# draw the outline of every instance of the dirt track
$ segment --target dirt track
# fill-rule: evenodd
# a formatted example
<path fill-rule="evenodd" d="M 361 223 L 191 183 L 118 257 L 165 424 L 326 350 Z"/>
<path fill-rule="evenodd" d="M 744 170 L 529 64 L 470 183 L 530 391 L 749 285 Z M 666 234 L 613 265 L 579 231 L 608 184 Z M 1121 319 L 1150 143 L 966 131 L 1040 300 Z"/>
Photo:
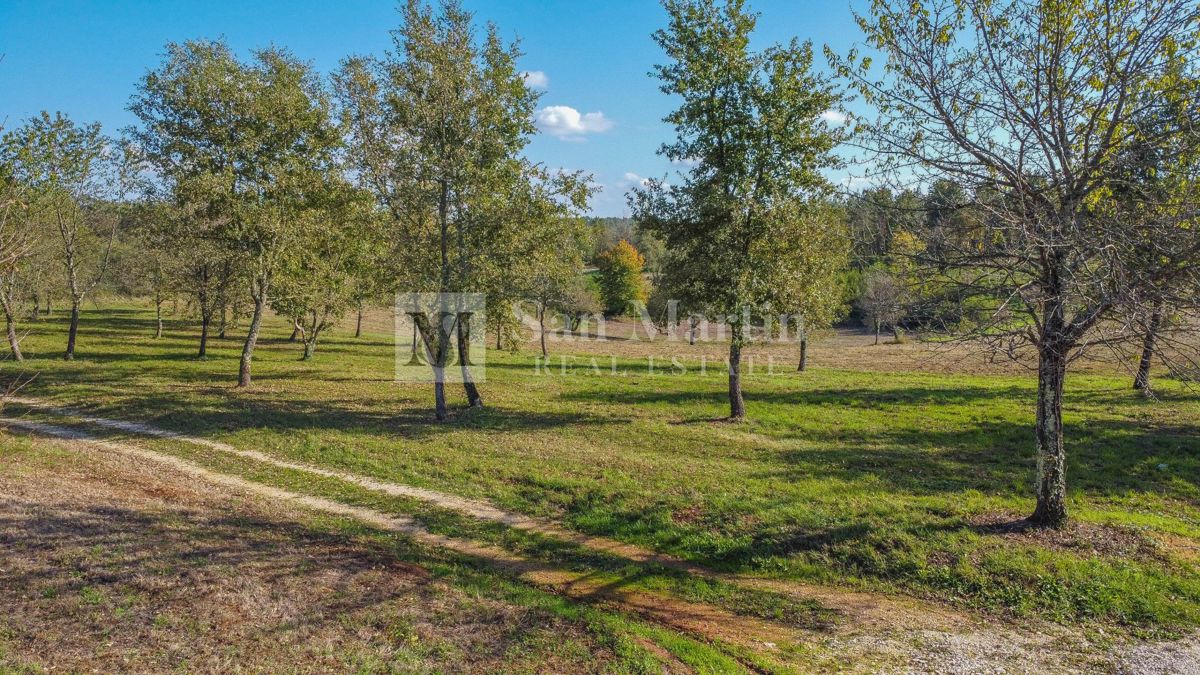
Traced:
<path fill-rule="evenodd" d="M 275 503 L 357 519 L 377 528 L 401 533 L 422 543 L 480 559 L 530 582 L 578 601 L 598 602 L 706 640 L 718 640 L 769 655 L 783 645 L 799 643 L 838 657 L 843 667 L 849 663 L 872 664 L 867 670 L 955 670 L 960 672 L 1047 671 L 1086 667 L 1117 672 L 1200 672 L 1200 646 L 1194 640 L 1162 645 L 1138 644 L 1102 649 L 1073 631 L 1054 625 L 1028 624 L 1020 628 L 917 601 L 767 580 L 738 578 L 734 581 L 816 601 L 837 613 L 839 620 L 829 631 L 811 631 L 734 614 L 719 608 L 597 583 L 586 574 L 557 568 L 490 546 L 430 533 L 411 519 L 259 484 L 240 477 L 215 472 L 176 457 L 161 454 L 130 443 L 91 439 L 79 429 L 13 420 L 7 422 L 40 435 L 66 439 L 70 447 L 121 464 L 117 456 L 170 469 L 154 472 L 162 490 L 178 482 L 196 484 L 195 478 L 222 490 L 265 497 Z M 318 473 L 375 490 L 419 498 L 481 518 L 564 539 L 642 563 L 666 564 L 694 574 L 713 574 L 696 566 L 622 543 L 572 533 L 554 524 L 507 513 L 482 503 L 443 494 L 286 462 L 203 439 L 182 438 L 142 425 L 91 418 L 91 422 L 146 435 L 169 436 L 284 467 Z"/>

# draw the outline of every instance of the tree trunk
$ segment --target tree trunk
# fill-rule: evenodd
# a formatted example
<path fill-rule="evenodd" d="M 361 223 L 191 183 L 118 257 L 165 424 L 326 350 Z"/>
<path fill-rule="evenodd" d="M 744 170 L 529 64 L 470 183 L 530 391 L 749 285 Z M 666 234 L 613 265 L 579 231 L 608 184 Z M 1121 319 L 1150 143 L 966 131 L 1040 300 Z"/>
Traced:
<path fill-rule="evenodd" d="M 362 333 L 362 328 L 363 312 L 361 308 L 357 310 L 356 327 L 354 337 L 356 338 L 360 338 Z"/>
<path fill-rule="evenodd" d="M 880 345 L 881 323 L 877 321 L 874 324 L 875 334 L 875 338 L 874 345 Z"/>
<path fill-rule="evenodd" d="M 728 388 L 730 408 L 730 420 L 741 420 L 745 418 L 745 407 L 742 392 L 740 372 L 742 346 L 741 341 L 742 327 L 736 324 L 733 328 L 733 334 L 730 346 L 728 373 Z"/>
<path fill-rule="evenodd" d="M 319 334 L 327 323 L 325 317 L 318 318 L 318 313 L 314 310 L 311 313 L 311 325 L 310 330 L 306 331 L 302 330 L 303 350 L 302 360 L 306 361 L 312 358 L 319 339 Z"/>
<path fill-rule="evenodd" d="M 240 360 L 238 383 L 239 388 L 249 387 L 251 383 L 251 367 L 254 349 L 259 335 L 267 297 L 267 282 L 260 282 L 257 291 L 254 295 L 254 308 L 251 322 Z"/>
<path fill-rule="evenodd" d="M 1134 388 L 1145 393 L 1150 393 L 1150 371 L 1155 351 L 1156 338 L 1161 325 L 1163 310 L 1163 305 L 1160 303 L 1155 306 L 1144 338 L 1143 349 L 1134 382 Z"/>
<path fill-rule="evenodd" d="M 470 406 L 474 408 L 483 407 L 482 397 L 474 381 L 470 368 L 470 338 L 469 315 L 464 314 L 458 318 L 456 329 L 458 354 L 465 392 Z"/>
<path fill-rule="evenodd" d="M 12 304 L 6 298 L 0 298 L 2 302 L 5 316 L 7 338 L 14 361 L 19 362 L 24 360 L 19 347 L 19 341 L 16 329 L 16 324 L 12 308 Z"/>
<path fill-rule="evenodd" d="M 73 300 L 71 310 L 67 346 L 64 358 L 69 361 L 74 359 L 80 314 L 79 304 L 77 300 Z"/>
<path fill-rule="evenodd" d="M 300 324 L 300 320 L 293 318 L 293 330 L 288 340 L 290 342 L 296 342 L 301 332 Z"/>
<path fill-rule="evenodd" d="M 689 345 L 694 346 L 696 342 L 696 335 L 699 322 L 694 318 L 690 320 Z"/>
<path fill-rule="evenodd" d="M 808 340 L 806 336 L 801 338 L 800 343 L 800 354 L 797 372 L 805 372 L 807 368 L 807 354 Z"/>
<path fill-rule="evenodd" d="M 413 313 L 412 317 L 414 325 L 414 359 L 415 357 L 415 340 L 418 333 L 430 359 L 430 364 L 433 372 L 435 401 L 435 416 L 438 421 L 444 421 L 447 417 L 447 411 L 445 395 L 445 364 L 449 350 L 448 342 L 450 335 L 445 329 L 445 317 L 440 317 L 436 334 L 424 313 Z"/>
<path fill-rule="evenodd" d="M 33 301 L 34 299 L 32 310 L 30 317 L 31 321 L 38 321 L 40 317 L 41 306 L 40 308 L 41 300 L 39 294 L 35 293 L 33 296 Z"/>
<path fill-rule="evenodd" d="M 1037 503 L 1035 511 L 1030 520 L 1034 525 L 1057 528 L 1064 524 L 1067 517 L 1065 503 L 1066 494 L 1064 436 L 1062 420 L 1062 402 L 1067 358 L 1064 348 L 1042 346 L 1039 356 L 1038 391 L 1036 423 L 1036 432 L 1038 456 L 1037 475 Z"/>
<path fill-rule="evenodd" d="M 156 331 L 154 337 L 156 339 L 160 339 L 163 334 L 163 328 L 162 307 L 163 301 L 160 294 L 157 291 L 155 297 L 156 321 Z"/>
<path fill-rule="evenodd" d="M 435 413 L 435 418 L 439 421 L 445 421 L 448 415 L 445 394 L 444 369 L 436 366 L 433 367 L 434 375 Z"/>
<path fill-rule="evenodd" d="M 543 304 L 539 309 L 540 346 L 543 357 L 547 357 L 548 355 L 546 340 L 545 321 L 544 322 L 545 314 L 545 308 Z"/>
<path fill-rule="evenodd" d="M 412 341 L 411 345 L 409 366 L 420 365 L 420 359 L 418 353 L 418 340 L 421 339 L 418 332 L 418 327 L 414 319 Z"/>
<path fill-rule="evenodd" d="M 221 309 L 218 339 L 224 340 L 226 337 L 226 333 L 228 325 L 227 318 L 227 306 L 222 301 Z"/>
<path fill-rule="evenodd" d="M 44 312 L 47 317 L 51 316 L 52 312 L 52 306 L 51 304 L 52 298 L 51 294 L 47 293 L 46 298 L 46 303 L 45 312 Z"/>
<path fill-rule="evenodd" d="M 201 332 L 199 348 L 197 356 L 200 359 L 206 359 L 207 353 L 207 343 L 209 330 L 209 326 L 211 322 L 211 316 L 202 310 L 201 314 L 202 328 Z"/>

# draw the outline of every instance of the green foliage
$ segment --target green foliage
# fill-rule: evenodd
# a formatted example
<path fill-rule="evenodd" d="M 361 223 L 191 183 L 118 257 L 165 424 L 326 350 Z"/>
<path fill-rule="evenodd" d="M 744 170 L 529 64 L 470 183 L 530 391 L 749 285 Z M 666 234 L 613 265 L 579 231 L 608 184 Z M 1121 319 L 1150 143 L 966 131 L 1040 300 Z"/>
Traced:
<path fill-rule="evenodd" d="M 838 219 L 827 217 L 820 199 L 831 190 L 821 171 L 839 164 L 833 151 L 844 135 L 822 119 L 840 100 L 830 81 L 812 71 L 812 45 L 794 40 L 755 52 L 748 47 L 757 20 L 741 0 L 665 0 L 670 25 L 654 34 L 669 61 L 656 67 L 662 91 L 682 101 L 664 120 L 675 127 L 676 139 L 659 150 L 668 160 L 692 164 L 679 185 L 652 180 L 629 199 L 638 225 L 661 240 L 670 255 L 663 265 L 662 284 L 671 289 L 686 312 L 706 311 L 728 319 L 731 330 L 730 361 L 737 365 L 747 340 L 751 312 L 765 317 L 798 311 L 808 327 L 828 323 L 839 303 L 835 275 L 846 254 L 834 230 L 840 230 Z M 745 415 L 738 369 L 731 368 L 729 388 L 731 417 L 738 420 Z"/>
<path fill-rule="evenodd" d="M 67 339 L 66 358 L 73 358 L 76 340 L 78 311 L 85 298 L 100 284 L 107 272 L 129 184 L 130 152 L 116 147 L 103 135 L 99 124 L 79 125 L 59 112 L 53 115 L 43 112 L 4 137 L 2 151 L 8 180 L 23 187 L 19 218 L 22 223 L 21 246 L 28 247 L 23 257 L 34 258 L 34 268 L 47 273 L 57 267 L 61 281 L 56 285 L 67 293 L 76 319 Z M 11 316 L 16 284 L 27 281 L 28 266 L 8 266 L 4 296 Z M 46 249 L 40 256 L 33 253 L 37 248 Z"/>
<path fill-rule="evenodd" d="M 627 240 L 620 240 L 613 248 L 600 255 L 598 262 L 598 285 L 605 313 L 612 316 L 618 316 L 637 312 L 639 305 L 644 305 L 648 298 L 648 290 L 643 274 L 645 259 Z"/>
<path fill-rule="evenodd" d="M 402 7 L 403 24 L 394 33 L 394 49 L 381 59 L 357 58 L 347 60 L 334 78 L 350 143 L 350 167 L 392 219 L 390 240 L 394 277 L 405 292 L 485 293 L 499 333 L 509 324 L 500 311 L 514 306 L 533 286 L 551 287 L 550 279 L 542 275 L 557 254 L 579 250 L 578 217 L 592 191 L 583 173 L 552 173 L 526 159 L 522 153 L 535 130 L 532 119 L 539 93 L 526 86 L 517 64 L 520 53 L 516 44 L 505 44 L 494 24 L 480 38 L 471 15 L 456 1 L 443 2 L 436 11 L 417 0 L 411 0 Z M 443 369 L 456 345 L 452 339 L 461 326 L 438 322 L 438 331 L 420 330 L 434 370 Z M 434 382 L 437 416 L 446 416 L 442 381 Z M 476 391 L 470 404 L 483 405 Z M 458 362 L 469 363 L 463 353 Z"/>
<path fill-rule="evenodd" d="M 792 276 L 809 262 L 822 259 L 834 237 L 824 237 L 824 225 L 836 230 L 837 223 L 805 200 L 829 188 L 819 171 L 837 163 L 831 151 L 841 137 L 820 116 L 839 101 L 829 82 L 812 72 L 812 45 L 795 41 L 752 53 L 748 44 L 757 19 L 739 1 L 719 5 L 712 0 L 666 1 L 670 24 L 654 36 L 671 61 L 656 68 L 664 92 L 682 98 L 682 104 L 665 119 L 677 129 L 677 139 L 661 151 L 669 159 L 694 163 L 682 184 L 668 186 L 654 180 L 631 199 L 639 225 L 662 239 L 671 255 L 664 272 L 684 305 L 707 308 L 719 314 L 740 317 L 746 309 L 784 311 L 810 304 L 816 323 L 827 313 L 826 289 L 807 288 L 815 279 L 822 287 L 831 276 L 822 268 L 800 278 Z M 735 336 L 741 336 L 740 319 L 735 319 Z"/>
<path fill-rule="evenodd" d="M 320 204 L 302 215 L 298 222 L 299 234 L 304 246 L 289 252 L 279 270 L 277 289 L 271 306 L 279 315 L 295 318 L 302 331 L 305 359 L 310 358 L 323 331 L 372 293 L 378 253 L 383 247 L 382 221 L 375 212 L 369 195 L 343 184 L 330 187 Z"/>

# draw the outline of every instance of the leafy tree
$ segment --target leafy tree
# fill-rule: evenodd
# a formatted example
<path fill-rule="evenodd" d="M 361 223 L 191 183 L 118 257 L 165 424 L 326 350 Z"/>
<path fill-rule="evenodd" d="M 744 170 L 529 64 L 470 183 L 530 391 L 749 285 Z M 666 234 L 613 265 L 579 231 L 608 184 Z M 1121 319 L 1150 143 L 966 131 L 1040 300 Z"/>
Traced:
<path fill-rule="evenodd" d="M 583 258 L 588 234 L 583 220 L 555 207 L 553 201 L 546 201 L 540 216 L 528 221 L 529 237 L 537 243 L 529 247 L 529 255 L 525 261 L 531 268 L 520 276 L 528 279 L 526 296 L 534 303 L 539 325 L 539 340 L 543 356 L 548 355 L 546 340 L 546 313 L 558 313 L 568 317 L 576 317 L 587 309 L 579 303 L 586 303 L 585 297 L 580 294 L 580 285 L 583 280 Z"/>
<path fill-rule="evenodd" d="M 61 114 L 43 112 L 12 133 L 8 143 L 12 149 L 17 180 L 28 186 L 31 200 L 30 218 L 39 221 L 30 225 L 54 231 L 57 245 L 55 256 L 62 269 L 71 304 L 70 324 L 64 358 L 74 359 L 82 302 L 101 282 L 107 269 L 119 223 L 119 215 L 113 203 L 120 201 L 125 175 L 119 170 L 121 153 L 102 134 L 99 124 L 80 126 Z"/>
<path fill-rule="evenodd" d="M 16 157 L 10 139 L 6 138 L 4 143 L 0 145 L 0 305 L 5 315 L 6 335 L 12 357 L 16 361 L 23 361 L 17 326 L 17 306 L 22 292 L 26 290 L 24 274 L 29 260 L 39 244 L 36 230 L 28 218 L 29 198 L 27 186 L 23 185 L 17 177 Z"/>
<path fill-rule="evenodd" d="M 271 307 L 280 315 L 294 317 L 303 346 L 303 360 L 311 359 L 322 333 L 346 314 L 361 297 L 360 286 L 372 279 L 372 252 L 379 244 L 370 202 L 363 201 L 364 196 L 346 185 L 331 185 L 322 206 L 305 213 L 299 224 L 304 245 L 291 252 L 280 271 L 277 293 Z"/>
<path fill-rule="evenodd" d="M 1200 112 L 1176 104 L 1158 109 L 1158 115 L 1138 120 L 1139 139 L 1125 148 L 1121 161 L 1125 175 L 1113 191 L 1114 198 L 1144 232 L 1153 234 L 1156 222 L 1200 203 L 1200 145 L 1181 152 L 1168 134 L 1160 134 L 1164 127 L 1194 127 L 1200 120 Z M 1171 355 L 1162 361 L 1173 370 L 1182 370 L 1181 365 L 1193 366 L 1200 361 L 1194 339 L 1194 329 L 1200 293 L 1200 274 L 1179 274 L 1165 278 L 1143 288 L 1141 302 L 1128 303 L 1121 318 L 1134 334 L 1131 343 L 1137 364 L 1133 380 L 1133 388 L 1152 396 L 1151 369 L 1157 355 L 1165 348 Z M 1154 251 L 1154 243 L 1147 240 L 1145 250 Z M 1162 263 L 1169 264 L 1170 259 L 1161 259 Z"/>
<path fill-rule="evenodd" d="M 177 203 L 195 217 L 188 219 L 200 227 L 202 236 L 235 254 L 232 259 L 242 264 L 254 305 L 240 361 L 238 387 L 250 386 L 253 354 L 277 273 L 291 250 L 302 245 L 300 224 L 335 167 L 333 155 L 341 140 L 331 118 L 328 98 L 311 67 L 280 48 L 256 51 L 250 63 L 240 62 L 224 42 L 192 42 L 168 45 L 165 62 L 144 77 L 130 108 L 143 123 L 136 136 L 163 176 L 171 181 Z M 206 285 L 210 270 L 200 269 Z"/>
<path fill-rule="evenodd" d="M 729 391 L 731 418 L 745 417 L 740 375 L 741 353 L 748 340 L 748 318 L 750 311 L 788 310 L 801 304 L 791 283 L 781 288 L 769 282 L 779 277 L 772 271 L 809 244 L 803 237 L 808 220 L 801 216 L 808 200 L 830 190 L 820 171 L 837 163 L 832 151 L 840 137 L 820 116 L 838 103 L 838 96 L 826 79 L 811 72 L 812 44 L 795 41 L 753 53 L 748 45 L 757 20 L 741 0 L 665 0 L 670 25 L 654 36 L 671 61 L 656 67 L 663 92 L 683 99 L 681 105 L 665 119 L 676 127 L 677 139 L 659 151 L 669 159 L 693 164 L 678 185 L 652 181 L 630 197 L 635 216 L 641 225 L 662 239 L 668 249 L 685 306 L 705 306 L 727 317 L 730 326 Z"/>
<path fill-rule="evenodd" d="M 635 311 L 639 305 L 644 305 L 648 299 L 648 292 L 643 274 L 645 259 L 635 247 L 623 238 L 611 249 L 603 253 L 598 259 L 599 279 L 599 288 L 605 312 L 610 315 L 624 315 Z"/>
<path fill-rule="evenodd" d="M 567 285 L 566 292 L 561 302 L 554 307 L 563 314 L 565 326 L 569 331 L 577 333 L 581 330 L 585 330 L 591 319 L 601 317 L 603 310 L 597 286 L 592 277 L 580 274 L 574 277 Z"/>
<path fill-rule="evenodd" d="M 402 7 L 403 23 L 394 34 L 395 50 L 383 59 L 349 59 L 335 78 L 351 140 L 350 158 L 356 175 L 392 217 L 389 236 L 395 256 L 395 275 L 403 289 L 443 293 L 485 293 L 494 314 L 513 303 L 525 286 L 530 251 L 540 240 L 526 236 L 525 225 L 539 220 L 547 208 L 571 212 L 582 210 L 588 196 L 587 177 L 580 174 L 551 174 L 520 156 L 535 130 L 532 118 L 539 94 L 526 86 L 516 63 L 520 53 L 515 45 L 504 45 L 495 26 L 489 24 L 480 40 L 470 15 L 455 1 L 442 2 L 437 12 L 414 0 Z M 445 372 L 456 352 L 469 405 L 476 407 L 484 403 L 470 370 L 468 323 L 451 314 L 431 323 L 422 313 L 413 316 L 433 371 L 436 418 L 446 419 Z"/>
<path fill-rule="evenodd" d="M 114 274 L 119 291 L 133 297 L 148 297 L 153 301 L 155 309 L 155 340 L 163 337 L 164 319 L 163 305 L 184 288 L 181 282 L 187 260 L 196 257 L 197 249 L 185 246 L 177 237 L 179 213 L 171 204 L 163 201 L 149 201 L 131 206 L 126 216 L 126 222 L 113 257 Z"/>
<path fill-rule="evenodd" d="M 829 205 L 813 205 L 802 208 L 793 202 L 789 208 L 779 209 L 777 216 L 792 220 L 780 227 L 788 235 L 789 241 L 776 242 L 777 250 L 772 253 L 776 263 L 764 272 L 762 282 L 774 288 L 777 301 L 786 301 L 792 304 L 779 307 L 792 314 L 801 351 L 798 371 L 806 368 L 808 338 L 811 332 L 828 327 L 841 315 L 844 303 L 840 274 L 847 268 L 850 246 L 844 211 Z"/>
<path fill-rule="evenodd" d="M 986 237 L 950 237 L 959 244 L 931 251 L 928 271 L 989 302 L 993 316 L 974 333 L 1000 350 L 1028 344 L 1038 357 L 1037 446 L 1037 505 L 1030 519 L 1035 525 L 1057 527 L 1066 521 L 1066 468 L 1062 406 L 1067 365 L 1089 348 L 1128 339 L 1129 326 L 1115 319 L 1153 295 L 1152 289 L 1171 279 L 1196 275 L 1200 260 L 1200 232 L 1193 225 L 1194 204 L 1166 210 L 1150 221 L 1137 219 L 1113 194 L 1122 181 L 1124 150 L 1147 136 L 1137 121 L 1157 117 L 1166 108 L 1197 110 L 1196 50 L 1200 11 L 1191 0 L 1015 0 L 1003 3 L 963 3 L 952 0 L 919 1 L 901 6 L 874 0 L 869 15 L 858 18 L 868 43 L 886 57 L 883 77 L 855 54 L 832 61 L 879 112 L 878 120 L 861 124 L 864 142 L 877 149 L 881 162 L 922 179 L 947 178 L 964 187 L 985 214 Z M 1191 123 L 1176 119 L 1150 132 L 1156 144 L 1184 156 L 1200 142 Z M 964 246 L 977 238 L 983 246 Z"/>

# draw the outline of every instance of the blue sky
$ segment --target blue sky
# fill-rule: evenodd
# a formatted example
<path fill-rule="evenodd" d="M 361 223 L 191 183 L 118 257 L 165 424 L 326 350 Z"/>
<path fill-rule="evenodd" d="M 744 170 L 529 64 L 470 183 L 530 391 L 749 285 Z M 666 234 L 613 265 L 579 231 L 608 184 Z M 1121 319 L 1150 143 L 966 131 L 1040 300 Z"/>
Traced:
<path fill-rule="evenodd" d="M 224 37 L 239 52 L 270 44 L 285 46 L 326 74 L 336 68 L 340 59 L 351 54 L 380 54 L 391 45 L 389 31 L 399 23 L 395 3 L 388 0 L 194 0 L 0 0 L 0 117 L 11 125 L 42 110 L 63 111 L 79 121 L 99 121 L 111 132 L 134 121 L 125 108 L 137 80 L 159 61 L 164 43 L 186 39 Z M 545 74 L 540 120 L 544 129 L 531 143 L 527 155 L 548 166 L 589 171 L 604 189 L 591 204 L 594 215 L 624 215 L 624 191 L 640 177 L 665 175 L 673 168 L 655 153 L 660 144 L 671 137 L 671 129 L 660 120 L 674 105 L 648 74 L 662 56 L 650 35 L 665 22 L 664 12 L 654 0 L 609 0 L 605 2 L 570 2 L 555 0 L 464 0 L 479 20 L 494 20 L 506 37 L 522 39 L 524 69 Z M 751 0 L 752 7 L 762 14 L 755 40 L 762 45 L 795 37 L 813 40 L 818 49 L 826 42 L 843 54 L 859 37 L 847 1 L 826 3 L 810 0 Z"/>

